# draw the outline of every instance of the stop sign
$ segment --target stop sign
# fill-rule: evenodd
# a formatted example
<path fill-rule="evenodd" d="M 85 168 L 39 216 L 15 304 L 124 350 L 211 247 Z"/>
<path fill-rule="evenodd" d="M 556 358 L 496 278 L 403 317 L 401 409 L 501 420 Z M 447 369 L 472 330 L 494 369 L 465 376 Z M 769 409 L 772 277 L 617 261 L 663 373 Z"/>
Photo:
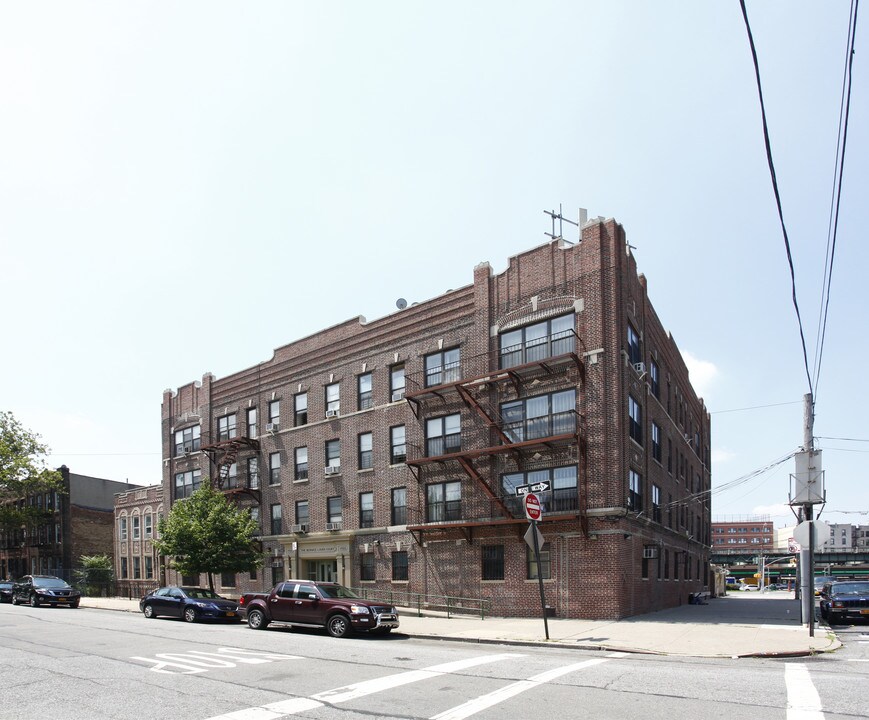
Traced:
<path fill-rule="evenodd" d="M 538 497 L 532 493 L 528 493 L 525 497 L 524 501 L 526 516 L 529 520 L 539 520 L 541 516 L 541 506 Z"/>

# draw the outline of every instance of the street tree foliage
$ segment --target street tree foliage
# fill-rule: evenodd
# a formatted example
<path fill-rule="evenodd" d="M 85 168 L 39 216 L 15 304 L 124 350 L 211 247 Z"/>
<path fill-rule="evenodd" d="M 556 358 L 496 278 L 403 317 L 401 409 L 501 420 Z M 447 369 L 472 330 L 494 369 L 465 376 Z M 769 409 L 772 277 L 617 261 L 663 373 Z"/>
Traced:
<path fill-rule="evenodd" d="M 62 473 L 48 468 L 46 459 L 50 449 L 41 441 L 40 436 L 23 427 L 10 411 L 2 411 L 0 415 L 0 530 L 12 530 L 33 525 L 42 519 L 45 510 L 28 504 L 20 507 L 15 502 L 37 493 L 50 492 L 63 492 Z"/>
<path fill-rule="evenodd" d="M 87 595 L 92 596 L 105 594 L 111 583 L 113 576 L 113 565 L 112 558 L 105 554 L 96 555 L 81 555 L 79 561 L 80 567 L 76 572 L 76 580 L 80 587 L 84 587 Z"/>
<path fill-rule="evenodd" d="M 254 538 L 259 532 L 258 524 L 247 511 L 239 509 L 230 503 L 224 494 L 213 489 L 209 483 L 203 482 L 202 486 L 189 497 L 174 504 L 167 518 L 161 518 L 158 523 L 160 539 L 155 542 L 156 549 L 161 554 L 172 558 L 172 566 L 183 574 L 197 575 L 204 572 L 208 574 L 209 588 L 214 589 L 213 575 L 217 573 L 233 573 L 250 571 L 263 565 L 264 557 L 257 547 Z"/>

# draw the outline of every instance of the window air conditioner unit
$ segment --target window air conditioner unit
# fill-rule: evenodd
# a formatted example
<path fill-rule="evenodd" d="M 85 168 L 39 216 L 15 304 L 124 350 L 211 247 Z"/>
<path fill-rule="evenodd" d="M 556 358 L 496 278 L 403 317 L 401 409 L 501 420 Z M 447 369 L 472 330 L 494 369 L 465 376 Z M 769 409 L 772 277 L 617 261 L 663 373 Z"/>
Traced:
<path fill-rule="evenodd" d="M 658 550 L 657 546 L 645 546 L 643 549 L 643 559 L 653 559 L 658 557 Z"/>
<path fill-rule="evenodd" d="M 308 532 L 308 524 L 297 524 L 291 526 L 291 532 L 296 533 L 304 533 Z"/>
<path fill-rule="evenodd" d="M 274 433 L 279 431 L 279 423 L 267 423 L 266 428 L 267 432 L 269 432 Z"/>
<path fill-rule="evenodd" d="M 325 475 L 329 476 L 330 475 L 336 475 L 340 473 L 340 465 L 333 465 L 325 467 Z"/>
<path fill-rule="evenodd" d="M 644 362 L 633 363 L 633 368 L 638 374 L 643 375 L 646 373 L 646 367 Z"/>
<path fill-rule="evenodd" d="M 338 408 L 333 410 L 327 410 L 326 413 L 326 418 L 338 417 L 339 416 L 339 412 Z"/>
<path fill-rule="evenodd" d="M 331 522 L 326 524 L 326 531 L 340 531 L 342 528 L 342 522 Z"/>
<path fill-rule="evenodd" d="M 393 392 L 391 398 L 393 402 L 398 402 L 404 398 L 404 389 L 398 390 Z"/>
<path fill-rule="evenodd" d="M 192 449 L 193 448 L 189 445 L 185 445 L 184 447 L 183 445 L 183 452 L 184 454 L 188 454 L 191 453 Z"/>

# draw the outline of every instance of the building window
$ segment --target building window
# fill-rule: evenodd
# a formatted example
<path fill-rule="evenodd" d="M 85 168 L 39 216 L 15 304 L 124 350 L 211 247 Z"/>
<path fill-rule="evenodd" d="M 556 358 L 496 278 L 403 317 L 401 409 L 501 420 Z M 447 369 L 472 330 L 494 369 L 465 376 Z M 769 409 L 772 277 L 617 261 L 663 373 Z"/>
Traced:
<path fill-rule="evenodd" d="M 131 522 L 131 530 L 132 540 L 137 541 L 141 539 L 141 531 L 140 518 L 138 515 L 134 515 L 130 518 Z"/>
<path fill-rule="evenodd" d="M 327 417 L 330 417 L 335 414 L 338 414 L 340 410 L 340 383 L 334 383 L 325 386 L 325 400 Z"/>
<path fill-rule="evenodd" d="M 390 463 L 394 465 L 402 463 L 406 461 L 406 430 L 404 425 L 390 427 Z"/>
<path fill-rule="evenodd" d="M 662 459 L 662 448 L 661 431 L 660 427 L 657 423 L 653 422 L 651 424 L 651 433 L 652 455 L 655 460 L 661 463 Z"/>
<path fill-rule="evenodd" d="M 271 569 L 272 579 L 272 585 L 275 586 L 280 583 L 284 581 L 284 569 L 282 564 L 279 558 L 275 558 L 273 562 Z"/>
<path fill-rule="evenodd" d="M 632 325 L 628 322 L 627 329 L 627 351 L 629 358 L 629 362 L 633 365 L 642 362 L 642 355 L 639 335 Z"/>
<path fill-rule="evenodd" d="M 641 445 L 643 444 L 642 419 L 642 409 L 638 402 L 633 397 L 629 395 L 628 403 L 629 409 L 629 435 L 634 441 Z"/>
<path fill-rule="evenodd" d="M 374 407 L 372 384 L 372 375 L 369 373 L 358 376 L 357 380 L 358 384 L 358 410 L 364 410 Z"/>
<path fill-rule="evenodd" d="M 126 517 L 122 517 L 118 519 L 118 537 L 119 541 L 126 541 L 128 537 L 128 525 Z"/>
<path fill-rule="evenodd" d="M 280 426 L 280 400 L 273 400 L 268 403 L 268 423 L 272 425 L 273 429 Z"/>
<path fill-rule="evenodd" d="M 275 485 L 280 484 L 281 478 L 280 479 L 281 467 L 281 459 L 279 451 L 274 453 L 270 453 L 269 458 L 269 481 L 270 485 Z"/>
<path fill-rule="evenodd" d="M 153 518 L 152 513 L 146 512 L 143 516 L 143 531 L 145 539 L 151 539 L 153 536 Z"/>
<path fill-rule="evenodd" d="M 673 454 L 672 439 L 668 437 L 668 455 L 667 470 L 671 475 L 673 471 Z"/>
<path fill-rule="evenodd" d="M 392 554 L 392 581 L 408 581 L 408 553 L 405 551 L 394 551 Z"/>
<path fill-rule="evenodd" d="M 358 435 L 358 456 L 359 470 L 373 468 L 373 434 L 369 432 Z"/>
<path fill-rule="evenodd" d="M 120 570 L 119 568 L 120 578 L 125 579 L 129 577 L 128 564 L 128 558 L 122 556 L 120 559 Z"/>
<path fill-rule="evenodd" d="M 258 463 L 258 457 L 252 457 L 247 460 L 248 488 L 253 489 L 258 489 L 260 486 L 260 481 Z"/>
<path fill-rule="evenodd" d="M 181 473 L 176 473 L 174 479 L 175 499 L 182 499 L 188 497 L 198 490 L 201 484 L 201 471 L 198 469 Z"/>
<path fill-rule="evenodd" d="M 649 377 L 650 375 L 650 388 L 652 393 L 656 398 L 660 399 L 660 372 L 658 364 L 653 359 L 650 364 Z"/>
<path fill-rule="evenodd" d="M 224 465 L 220 467 L 220 478 L 224 482 L 222 486 L 228 488 L 235 488 L 239 487 L 238 480 L 238 475 L 237 462 L 234 462 L 228 466 Z"/>
<path fill-rule="evenodd" d="M 460 348 L 454 348 L 449 350 L 442 351 L 425 356 L 425 387 L 430 387 L 457 381 L 460 377 Z"/>
<path fill-rule="evenodd" d="M 334 439 L 326 442 L 325 448 L 326 468 L 340 468 L 341 464 L 340 459 L 340 439 Z"/>
<path fill-rule="evenodd" d="M 461 415 L 457 413 L 452 415 L 426 420 L 426 449 L 428 458 L 460 451 L 461 447 Z"/>
<path fill-rule="evenodd" d="M 308 420 L 308 403 L 307 392 L 302 392 L 294 395 L 294 426 L 301 426 L 307 424 Z"/>
<path fill-rule="evenodd" d="M 261 533 L 260 516 L 260 509 L 258 506 L 249 508 L 249 513 L 251 518 L 256 525 L 255 534 L 258 535 Z"/>
<path fill-rule="evenodd" d="M 296 523 L 300 525 L 309 525 L 309 504 L 307 500 L 300 500 L 295 503 L 295 513 Z"/>
<path fill-rule="evenodd" d="M 575 390 L 569 390 L 501 404 L 501 418 L 503 431 L 512 442 L 517 442 L 575 432 Z"/>
<path fill-rule="evenodd" d="M 188 428 L 176 431 L 174 437 L 174 455 L 179 456 L 187 453 L 199 451 L 201 444 L 201 432 L 199 424 Z"/>
<path fill-rule="evenodd" d="M 154 576 L 153 571 L 153 558 L 150 556 L 144 556 L 145 579 L 153 579 Z"/>
<path fill-rule="evenodd" d="M 406 488 L 402 487 L 392 489 L 391 494 L 391 525 L 398 526 L 407 524 L 407 515 Z"/>
<path fill-rule="evenodd" d="M 237 433 L 236 420 L 237 422 L 237 417 L 235 413 L 219 418 L 218 419 L 218 441 L 225 441 L 236 437 Z"/>
<path fill-rule="evenodd" d="M 440 483 L 427 486 L 427 522 L 439 522 L 461 520 L 461 484 L 458 480 L 452 482 Z"/>
<path fill-rule="evenodd" d="M 545 543 L 539 548 L 541 575 L 542 579 L 551 579 L 551 564 L 550 543 Z M 534 551 L 526 546 L 527 550 L 526 560 L 527 578 L 530 580 L 538 579 L 538 567 L 534 555 Z"/>
<path fill-rule="evenodd" d="M 138 556 L 133 556 L 133 579 L 137 580 L 141 579 L 141 558 Z"/>
<path fill-rule="evenodd" d="M 364 492 L 359 494 L 359 524 L 360 528 L 369 528 L 374 526 L 374 497 L 373 492 Z"/>
<path fill-rule="evenodd" d="M 501 479 L 503 497 L 516 516 L 524 516 L 524 507 L 522 501 L 516 494 L 516 487 L 527 484 L 534 484 L 540 482 L 546 482 L 550 483 L 551 490 L 537 494 L 541 504 L 541 508 L 544 513 L 553 513 L 574 511 L 579 508 L 577 485 L 577 465 L 532 471 L 525 473 L 511 473 L 503 475 Z"/>
<path fill-rule="evenodd" d="M 660 487 L 655 484 L 652 484 L 651 489 L 652 515 L 653 521 L 660 523 L 662 519 L 661 496 Z"/>
<path fill-rule="evenodd" d="M 327 498 L 327 522 L 332 523 L 341 523 L 343 520 L 343 507 L 342 498 L 339 496 L 336 496 Z"/>
<path fill-rule="evenodd" d="M 360 555 L 360 581 L 375 581 L 375 555 L 371 552 L 367 552 Z"/>
<path fill-rule="evenodd" d="M 249 408 L 246 413 L 247 418 L 247 436 L 252 439 L 257 438 L 257 408 Z"/>
<path fill-rule="evenodd" d="M 402 363 L 401 365 L 392 366 L 390 373 L 390 394 L 391 402 L 396 402 L 402 400 L 404 396 L 406 386 L 405 375 L 405 368 Z"/>
<path fill-rule="evenodd" d="M 308 450 L 306 446 L 295 448 L 295 460 L 294 479 L 298 481 L 308 480 Z"/>
<path fill-rule="evenodd" d="M 575 348 L 574 339 L 575 315 L 569 314 L 502 333 L 499 337 L 500 357 L 500 368 L 507 368 L 571 352 Z"/>
<path fill-rule="evenodd" d="M 270 530 L 272 535 L 280 535 L 282 532 L 282 506 L 279 504 L 272 504 L 270 507 Z"/>
<path fill-rule="evenodd" d="M 482 580 L 504 580 L 504 545 L 484 545 L 482 548 Z"/>
<path fill-rule="evenodd" d="M 236 576 L 234 573 L 222 572 L 220 580 L 222 587 L 235 587 L 236 581 Z"/>
<path fill-rule="evenodd" d="M 633 470 L 629 470 L 629 482 L 628 505 L 628 510 L 635 512 L 641 512 L 643 509 L 642 486 L 642 478 L 640 474 Z"/>

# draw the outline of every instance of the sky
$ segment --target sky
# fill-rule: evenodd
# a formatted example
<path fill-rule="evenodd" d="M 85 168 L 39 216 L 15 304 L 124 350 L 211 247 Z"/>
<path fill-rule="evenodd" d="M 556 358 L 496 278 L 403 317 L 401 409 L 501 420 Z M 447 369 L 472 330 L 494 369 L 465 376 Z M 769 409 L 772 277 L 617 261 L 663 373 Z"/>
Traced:
<path fill-rule="evenodd" d="M 0 409 L 11 411 L 51 447 L 50 464 L 84 474 L 147 485 L 161 481 L 161 394 L 212 373 L 221 378 L 272 357 L 273 349 L 358 315 L 372 320 L 395 312 L 398 297 L 417 303 L 471 283 L 473 266 L 485 260 L 501 273 L 511 256 L 547 241 L 550 209 L 614 218 L 624 226 L 657 313 L 688 360 L 692 382 L 712 414 L 713 520 L 770 514 L 778 527 L 793 523 L 788 498 L 793 459 L 756 474 L 797 449 L 803 442 L 803 397 L 809 390 L 785 249 L 767 165 L 754 70 L 739 2 L 666 1 L 404 2 L 19 2 L 0 0 L 0 291 L 5 323 L 0 365 Z M 850 2 L 748 1 L 810 368 L 815 366 L 843 81 Z M 822 361 L 815 386 L 817 447 L 823 448 L 828 522 L 869 523 L 869 424 L 855 399 L 869 353 L 864 289 L 867 259 L 869 152 L 869 17 L 858 23 L 840 216 Z"/>

